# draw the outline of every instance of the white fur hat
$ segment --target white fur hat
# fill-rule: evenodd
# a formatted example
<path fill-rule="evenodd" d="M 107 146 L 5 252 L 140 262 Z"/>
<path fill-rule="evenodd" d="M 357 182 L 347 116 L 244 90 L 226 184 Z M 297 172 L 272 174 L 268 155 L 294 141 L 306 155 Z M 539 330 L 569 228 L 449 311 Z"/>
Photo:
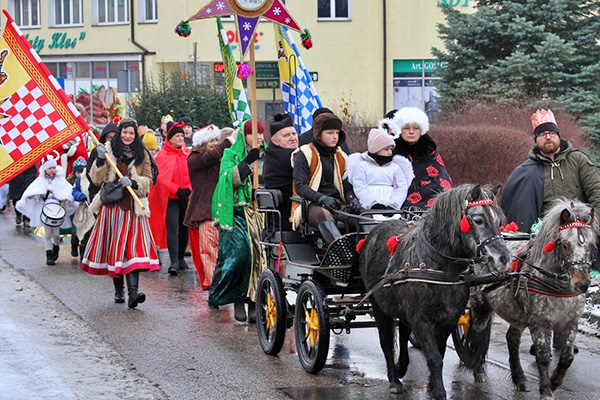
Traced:
<path fill-rule="evenodd" d="M 420 126 L 421 130 L 421 135 L 425 135 L 429 130 L 429 120 L 427 116 L 421 109 L 413 107 L 406 107 L 398 110 L 393 117 L 393 121 L 396 126 L 401 129 L 408 124 L 416 124 Z"/>
<path fill-rule="evenodd" d="M 45 171 L 50 168 L 54 167 L 55 168 L 58 166 L 57 163 L 56 159 L 52 158 L 48 158 L 42 165 L 41 167 L 41 171 Z"/>
<path fill-rule="evenodd" d="M 201 146 L 206 143 L 214 139 L 219 139 L 221 133 L 219 128 L 213 124 L 200 128 L 195 134 L 194 132 L 192 145 L 195 147 L 197 146 Z"/>

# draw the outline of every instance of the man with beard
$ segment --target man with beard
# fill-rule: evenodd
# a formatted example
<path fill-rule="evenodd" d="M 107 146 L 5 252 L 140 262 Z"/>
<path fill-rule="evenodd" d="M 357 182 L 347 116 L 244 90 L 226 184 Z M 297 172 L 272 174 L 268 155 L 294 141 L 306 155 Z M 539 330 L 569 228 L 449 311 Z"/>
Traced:
<path fill-rule="evenodd" d="M 279 208 L 281 214 L 283 230 L 291 230 L 291 224 L 289 220 L 291 209 L 291 197 L 293 194 L 292 186 L 293 182 L 293 170 L 291 162 L 291 156 L 293 151 L 299 147 L 298 136 L 291 117 L 287 114 L 276 114 L 270 124 L 271 139 L 265 152 L 265 156 L 263 173 L 264 185 L 265 189 L 279 189 L 282 193 L 283 201 Z"/>
<path fill-rule="evenodd" d="M 582 152 L 574 148 L 570 142 L 562 138 L 552 110 L 537 110 L 531 118 L 533 127 L 533 138 L 536 145 L 530 150 L 528 160 L 516 167 L 508 179 L 503 192 L 501 205 L 506 215 L 508 222 L 515 221 L 519 227 L 519 231 L 530 233 L 531 227 L 551 206 L 552 200 L 563 196 L 570 199 L 576 199 L 591 204 L 595 209 L 600 209 L 600 177 L 592 161 Z"/>

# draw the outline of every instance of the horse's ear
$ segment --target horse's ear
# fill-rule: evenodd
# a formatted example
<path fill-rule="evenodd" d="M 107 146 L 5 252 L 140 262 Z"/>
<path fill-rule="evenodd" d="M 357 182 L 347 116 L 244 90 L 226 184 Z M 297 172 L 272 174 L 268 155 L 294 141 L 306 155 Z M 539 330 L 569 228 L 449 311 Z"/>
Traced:
<path fill-rule="evenodd" d="M 493 188 L 491 190 L 495 197 L 497 197 L 502 187 L 502 186 L 503 185 L 499 184 L 497 185 Z"/>
<path fill-rule="evenodd" d="M 563 225 L 569 222 L 571 218 L 571 212 L 566 208 L 561 212 L 560 217 L 560 225 Z"/>
<path fill-rule="evenodd" d="M 481 185 L 477 184 L 471 189 L 471 191 L 469 195 L 469 201 L 473 201 L 482 197 L 482 192 Z"/>

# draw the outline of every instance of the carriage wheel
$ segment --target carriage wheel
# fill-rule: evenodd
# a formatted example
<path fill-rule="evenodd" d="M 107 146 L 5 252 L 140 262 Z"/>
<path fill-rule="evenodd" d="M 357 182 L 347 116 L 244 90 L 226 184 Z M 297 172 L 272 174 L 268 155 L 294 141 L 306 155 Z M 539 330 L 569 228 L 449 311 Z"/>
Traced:
<path fill-rule="evenodd" d="M 473 365 L 476 354 L 480 349 L 474 346 L 472 342 L 468 340 L 471 321 L 471 313 L 470 309 L 466 309 L 464 314 L 460 317 L 456 327 L 455 328 L 452 333 L 452 337 L 455 349 L 462 362 L 467 365 Z M 491 334 L 491 329 L 492 325 L 490 322 L 486 327 L 485 331 L 485 335 L 489 343 L 489 338 Z"/>
<path fill-rule="evenodd" d="M 287 317 L 286 296 L 280 276 L 271 269 L 266 269 L 261 275 L 258 283 L 257 298 L 257 328 L 260 345 L 265 354 L 274 356 L 279 353 L 283 345 L 285 337 L 287 321 Z"/>
<path fill-rule="evenodd" d="M 301 364 L 305 371 L 312 374 L 317 374 L 324 366 L 328 355 L 330 330 L 329 321 L 329 313 L 325 305 L 323 292 L 316 282 L 307 280 L 300 286 L 297 297 L 295 313 L 295 336 L 297 351 Z"/>

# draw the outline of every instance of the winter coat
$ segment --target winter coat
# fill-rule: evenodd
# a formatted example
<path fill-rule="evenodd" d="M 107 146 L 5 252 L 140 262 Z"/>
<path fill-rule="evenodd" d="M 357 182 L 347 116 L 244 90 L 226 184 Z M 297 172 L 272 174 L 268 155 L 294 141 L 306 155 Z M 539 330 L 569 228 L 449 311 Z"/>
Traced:
<path fill-rule="evenodd" d="M 293 196 L 293 167 L 291 161 L 291 157 L 295 149 L 287 149 L 270 142 L 265 152 L 265 156 L 263 172 L 264 185 L 265 189 L 277 189 L 281 191 L 282 195 L 282 203 L 279 208 L 283 225 L 287 227 L 292 205 L 291 196 Z"/>
<path fill-rule="evenodd" d="M 136 215 L 150 216 L 150 212 L 147 198 L 152 182 L 152 164 L 148 152 L 145 152 L 145 156 L 143 162 L 135 166 L 135 159 L 130 162 L 126 167 L 130 173 L 130 179 L 136 182 L 138 187 L 134 191 L 139 198 L 145 210 L 141 209 L 138 203 L 133 200 L 128 190 L 124 190 L 124 196 L 123 200 L 115 205 L 107 205 L 108 207 L 113 206 L 120 206 L 123 202 L 127 203 L 128 208 L 133 209 Z M 99 187 L 106 182 L 117 182 L 119 179 L 114 169 L 105 161 L 99 166 L 99 161 L 97 158 L 92 164 L 88 164 L 88 170 L 91 183 Z M 91 208 L 94 213 L 98 213 L 102 205 L 101 196 L 99 195 L 94 197 L 91 203 Z M 110 157 L 116 165 L 122 165 L 122 161 L 117 162 L 116 158 L 112 151 L 111 142 L 104 143 L 107 149 L 106 158 Z"/>
<path fill-rule="evenodd" d="M 150 224 L 156 244 L 160 248 L 167 248 L 166 232 L 165 225 L 168 202 L 169 199 L 180 199 L 176 192 L 180 189 L 192 189 L 188 168 L 187 160 L 190 150 L 183 146 L 180 148 L 175 148 L 168 140 L 165 141 L 163 149 L 159 151 L 156 157 L 156 162 L 159 172 L 157 183 L 152 189 L 149 194 L 149 202 L 152 214 L 150 218 Z"/>
<path fill-rule="evenodd" d="M 554 155 L 554 161 L 543 155 L 535 145 L 530 151 L 528 159 L 514 170 L 508 179 L 502 194 L 502 200 L 501 204 L 508 222 L 516 221 L 520 231 L 530 232 L 531 225 L 551 207 L 552 201 L 561 196 L 591 204 L 596 209 L 600 209 L 600 177 L 593 162 L 583 153 L 573 148 L 570 142 L 561 138 L 560 152 Z"/>
<path fill-rule="evenodd" d="M 413 180 L 414 174 L 412 166 L 409 160 L 404 157 L 397 155 L 393 157 L 392 161 L 384 165 L 380 165 L 366 153 L 355 153 L 349 156 L 347 166 L 346 175 L 353 188 L 355 194 L 363 208 L 370 208 L 376 204 L 380 204 L 392 207 L 396 209 L 400 209 L 406 199 L 409 186 Z"/>
<path fill-rule="evenodd" d="M 188 157 L 187 164 L 191 181 L 192 193 L 189 200 L 184 221 L 184 225 L 195 228 L 203 221 L 212 219 L 212 199 L 219 177 L 220 163 L 224 150 L 231 146 L 230 140 L 225 140 L 212 150 L 200 149 L 200 147 L 194 147 Z"/>
<path fill-rule="evenodd" d="M 411 145 L 407 143 L 400 137 L 395 140 L 396 146 L 394 150 L 394 154 L 402 155 L 410 160 L 412 164 L 415 177 L 409 189 L 407 198 L 403 205 L 403 208 L 416 207 L 423 209 L 429 209 L 433 204 L 434 198 L 440 193 L 452 187 L 452 181 L 446 169 L 441 156 L 437 150 L 437 146 L 433 140 L 429 135 L 422 135 L 416 143 Z"/>
<path fill-rule="evenodd" d="M 65 228 L 71 227 L 71 221 L 68 217 L 75 212 L 78 204 L 73 198 L 72 193 L 73 187 L 69 184 L 65 178 L 65 173 L 63 167 L 57 166 L 55 177 L 51 178 L 47 177 L 40 167 L 39 175 L 27 188 L 24 192 L 21 198 L 16 204 L 16 209 L 30 219 L 30 227 L 37 227 L 42 226 L 41 216 L 44 205 L 48 198 L 53 198 L 59 201 L 64 209 L 66 218 L 61 226 Z"/>

